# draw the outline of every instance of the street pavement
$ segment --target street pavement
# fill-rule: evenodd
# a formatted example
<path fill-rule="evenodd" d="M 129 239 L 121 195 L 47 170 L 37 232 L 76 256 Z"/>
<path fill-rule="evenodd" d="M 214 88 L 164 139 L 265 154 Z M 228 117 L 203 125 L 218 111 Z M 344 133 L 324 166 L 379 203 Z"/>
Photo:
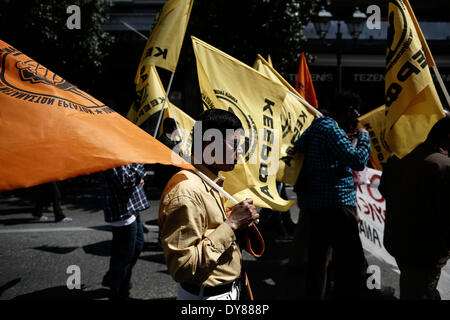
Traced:
<path fill-rule="evenodd" d="M 97 183 L 72 187 L 69 183 L 62 187 L 64 213 L 74 220 L 69 223 L 55 223 L 52 211 L 47 211 L 48 221 L 42 222 L 33 220 L 31 214 L 33 203 L 30 190 L 23 190 L 0 193 L 0 300 L 105 300 L 109 291 L 101 285 L 102 277 L 108 268 L 111 236 L 110 226 L 104 222 Z M 266 242 L 266 250 L 264 256 L 258 259 L 244 252 L 244 266 L 247 271 L 255 300 L 276 300 L 303 299 L 300 293 L 302 287 L 298 280 L 298 270 L 290 268 L 289 260 L 293 244 L 291 240 L 274 241 L 271 236 L 270 226 L 259 225 Z M 176 284 L 168 274 L 162 251 L 158 244 L 157 212 L 159 193 L 151 188 L 146 190 L 151 199 L 151 205 L 149 209 L 141 213 L 141 219 L 148 224 L 148 231 L 145 235 L 145 247 L 133 271 L 131 297 L 140 300 L 173 300 L 176 296 Z M 395 288 L 395 297 L 398 298 L 398 274 L 392 271 L 390 266 L 366 253 L 369 264 L 375 264 L 381 268 L 381 285 Z M 67 288 L 68 278 L 72 275 L 69 266 L 79 266 L 81 281 L 81 290 Z M 295 205 L 290 211 L 293 222 L 298 220 L 298 209 Z M 442 299 L 450 299 L 449 287 L 441 291 Z M 288 197 L 295 200 L 295 194 L 288 188 Z"/>

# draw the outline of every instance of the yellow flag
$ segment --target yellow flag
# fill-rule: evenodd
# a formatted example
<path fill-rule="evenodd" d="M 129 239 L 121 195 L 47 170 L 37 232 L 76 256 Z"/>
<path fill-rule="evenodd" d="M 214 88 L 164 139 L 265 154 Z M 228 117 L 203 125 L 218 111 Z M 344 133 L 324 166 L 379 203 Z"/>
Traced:
<path fill-rule="evenodd" d="M 144 65 L 154 65 L 170 71 L 175 72 L 180 52 L 193 4 L 193 0 L 168 0 L 156 17 L 152 27 L 151 33 L 141 57 L 137 74 L 135 80 L 136 85 L 139 81 L 139 75 L 142 74 L 141 70 Z"/>
<path fill-rule="evenodd" d="M 304 156 L 293 152 L 293 146 L 295 142 L 311 123 L 315 119 L 315 114 L 302 104 L 296 97 L 291 94 L 287 94 L 282 105 L 282 111 L 280 115 L 281 119 L 282 133 L 282 143 L 280 157 L 280 166 L 277 175 L 277 180 L 284 183 L 294 185 L 296 182 L 302 167 Z M 297 92 L 272 66 L 269 62 L 265 61 L 259 54 L 254 64 L 254 68 L 274 81 L 284 85 L 287 89 L 297 95 Z"/>
<path fill-rule="evenodd" d="M 370 137 L 371 149 L 371 159 L 373 162 L 374 167 L 378 170 L 382 170 L 382 166 L 388 159 L 391 153 L 383 143 L 382 135 L 384 131 L 385 119 L 385 106 L 383 105 L 359 117 L 358 119 L 360 126 L 366 129 L 369 133 Z"/>
<path fill-rule="evenodd" d="M 127 118 L 138 126 L 140 126 L 151 116 L 157 112 L 159 112 L 163 106 L 166 93 L 160 79 L 155 66 L 151 65 L 146 65 L 146 76 L 136 86 L 137 91 L 136 94 L 136 98 L 131 107 L 127 115 Z M 169 106 L 173 106 L 168 100 L 165 104 L 169 103 Z"/>
<path fill-rule="evenodd" d="M 249 197 L 253 199 L 256 206 L 269 208 L 279 211 L 287 211 L 295 202 L 282 199 L 279 195 L 276 188 L 276 175 L 278 168 L 281 129 L 280 116 L 281 107 L 287 91 L 285 87 L 271 80 L 247 65 L 192 36 L 194 50 L 196 57 L 198 74 L 200 87 L 205 108 L 219 108 L 233 112 L 242 122 L 245 133 L 245 141 L 244 154 L 233 171 L 222 173 L 225 177 L 224 189 L 239 201 Z"/>
<path fill-rule="evenodd" d="M 414 148 L 425 140 L 430 130 L 437 121 L 445 116 L 443 109 L 432 80 L 424 50 L 426 50 L 420 40 L 418 33 L 421 33 L 419 27 L 414 24 L 415 17 L 402 0 L 391 0 L 389 4 L 387 48 L 386 55 L 385 95 L 386 119 L 384 138 L 391 151 L 400 158 L 411 152 Z"/>

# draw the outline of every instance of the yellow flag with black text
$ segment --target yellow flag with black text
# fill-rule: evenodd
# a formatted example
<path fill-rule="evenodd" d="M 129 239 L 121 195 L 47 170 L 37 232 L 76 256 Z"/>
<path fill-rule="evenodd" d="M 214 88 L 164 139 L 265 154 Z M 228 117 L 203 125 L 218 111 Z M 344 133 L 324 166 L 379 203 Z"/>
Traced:
<path fill-rule="evenodd" d="M 390 0 L 389 3 L 385 82 L 385 101 L 386 111 L 384 139 L 392 152 L 400 158 L 405 156 L 426 139 L 430 130 L 437 121 L 445 116 L 444 112 L 432 79 L 428 65 L 427 56 L 431 56 L 425 43 L 421 42 L 419 35 L 421 31 L 416 29 L 414 22 L 415 18 L 412 10 L 408 10 L 409 2 L 400 0 Z"/>
<path fill-rule="evenodd" d="M 277 181 L 293 185 L 295 184 L 297 180 L 302 167 L 304 156 L 298 153 L 293 152 L 294 143 L 312 122 L 316 115 L 306 107 L 293 95 L 288 93 L 285 98 L 282 105 L 282 111 L 280 115 L 282 130 L 282 143 L 280 157 L 280 166 L 277 175 Z M 257 58 L 254 64 L 254 68 L 274 81 L 284 85 L 288 90 L 297 95 L 297 91 L 273 68 L 271 64 L 258 54 Z"/>
<path fill-rule="evenodd" d="M 216 108 L 227 110 L 233 112 L 241 120 L 245 133 L 244 153 L 233 171 L 222 173 L 225 177 L 224 189 L 239 201 L 243 200 L 248 197 L 253 199 L 255 206 L 269 208 L 279 211 L 287 211 L 294 203 L 279 196 L 276 186 L 276 175 L 278 168 L 281 135 L 280 111 L 287 91 L 285 87 L 266 77 L 249 66 L 192 36 L 194 50 L 196 58 L 199 83 L 205 109 Z"/>
<path fill-rule="evenodd" d="M 139 77 L 142 67 L 148 65 L 153 65 L 170 71 L 175 72 L 183 41 L 193 4 L 193 0 L 168 0 L 156 17 L 153 23 L 152 29 L 141 58 L 135 80 L 136 85 L 139 81 Z"/>
<path fill-rule="evenodd" d="M 391 153 L 383 143 L 382 135 L 384 131 L 385 119 L 385 106 L 383 105 L 359 117 L 358 120 L 361 127 L 366 129 L 369 133 L 370 137 L 371 149 L 371 160 L 376 170 L 382 170 L 384 164 L 388 159 Z"/>
<path fill-rule="evenodd" d="M 131 107 L 127 115 L 127 118 L 138 126 L 140 126 L 151 116 L 157 112 L 161 111 L 162 106 L 163 106 L 166 93 L 160 79 L 156 69 L 152 64 L 144 67 L 147 69 L 145 77 L 136 85 L 136 98 L 133 102 Z M 170 106 L 174 106 L 167 100 L 166 105 L 167 107 L 167 102 Z"/>

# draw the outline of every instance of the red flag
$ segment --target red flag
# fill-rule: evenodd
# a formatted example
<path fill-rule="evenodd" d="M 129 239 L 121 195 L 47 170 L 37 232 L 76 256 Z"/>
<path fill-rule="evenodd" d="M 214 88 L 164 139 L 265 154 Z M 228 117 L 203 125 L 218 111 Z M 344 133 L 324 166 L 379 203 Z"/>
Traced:
<path fill-rule="evenodd" d="M 318 108 L 318 104 L 310 73 L 307 64 L 304 54 L 302 52 L 299 67 L 296 84 L 296 89 L 306 101 L 316 108 Z"/>
<path fill-rule="evenodd" d="M 194 168 L 168 148 L 141 129 L 96 99 L 71 84 L 48 69 L 6 43 L 0 40 L 0 191 L 15 189 L 92 173 L 134 162 L 171 164 L 189 169 Z"/>

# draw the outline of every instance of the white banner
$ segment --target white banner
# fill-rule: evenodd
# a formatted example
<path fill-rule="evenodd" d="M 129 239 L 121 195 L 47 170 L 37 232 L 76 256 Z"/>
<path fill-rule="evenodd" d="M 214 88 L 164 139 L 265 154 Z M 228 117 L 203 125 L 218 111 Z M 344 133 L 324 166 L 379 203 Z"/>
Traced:
<path fill-rule="evenodd" d="M 382 172 L 374 169 L 368 168 L 367 177 L 371 184 L 358 185 L 357 190 L 357 200 L 356 198 L 357 211 L 361 220 L 359 226 L 361 240 L 364 249 L 369 252 L 374 256 L 392 265 L 395 271 L 399 272 L 395 259 L 388 253 L 383 244 L 383 236 L 384 232 L 386 208 L 384 199 L 378 190 L 379 183 Z"/>

